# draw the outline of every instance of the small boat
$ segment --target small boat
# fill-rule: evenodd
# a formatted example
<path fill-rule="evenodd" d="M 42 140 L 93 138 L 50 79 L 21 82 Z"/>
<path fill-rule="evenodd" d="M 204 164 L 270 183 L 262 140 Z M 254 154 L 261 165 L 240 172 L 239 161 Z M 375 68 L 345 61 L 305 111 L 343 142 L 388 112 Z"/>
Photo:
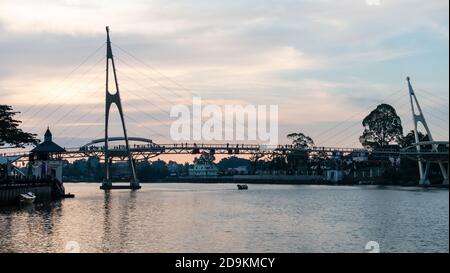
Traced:
<path fill-rule="evenodd" d="M 36 198 L 35 194 L 31 192 L 27 192 L 29 193 L 20 194 L 19 197 L 20 202 L 24 204 L 30 204 L 34 203 L 34 202 Z"/>
<path fill-rule="evenodd" d="M 243 185 L 238 184 L 238 186 L 237 184 L 238 190 L 247 190 L 248 189 L 248 185 L 245 184 Z"/>
<path fill-rule="evenodd" d="M 70 193 L 66 194 L 65 193 L 64 198 L 75 198 L 75 195 Z"/>

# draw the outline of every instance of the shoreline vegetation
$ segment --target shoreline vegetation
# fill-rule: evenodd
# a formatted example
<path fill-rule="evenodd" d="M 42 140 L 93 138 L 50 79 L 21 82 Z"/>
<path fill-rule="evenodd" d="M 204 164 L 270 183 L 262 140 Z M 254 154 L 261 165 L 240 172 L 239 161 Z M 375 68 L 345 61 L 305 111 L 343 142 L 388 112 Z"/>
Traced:
<path fill-rule="evenodd" d="M 259 185 L 257 184 L 266 185 L 306 185 L 329 186 L 393 186 L 400 187 L 433 188 L 449 189 L 449 185 L 439 184 L 426 185 L 422 186 L 415 182 L 397 183 L 385 181 L 361 181 L 361 183 L 347 182 L 332 183 L 324 179 L 310 180 L 304 180 L 286 179 L 286 176 L 274 176 L 270 179 L 243 178 L 240 176 L 239 178 L 233 177 L 220 177 L 214 178 L 210 177 L 206 178 L 192 177 L 168 178 L 140 181 L 141 184 L 150 184 L 163 183 L 170 184 L 237 184 L 241 183 Z M 98 184 L 102 181 L 74 180 L 69 180 L 64 183 L 75 183 Z M 129 183 L 129 181 L 115 181 L 112 183 Z"/>
<path fill-rule="evenodd" d="M 362 121 L 364 131 L 360 139 L 363 149 L 345 153 L 338 150 L 328 151 L 311 149 L 316 146 L 312 138 L 300 132 L 287 135 L 292 144 L 279 147 L 291 148 L 270 154 L 262 153 L 254 153 L 248 158 L 242 158 L 233 153 L 217 162 L 214 151 L 192 151 L 193 161 L 182 163 L 170 160 L 167 162 L 160 159 L 137 161 L 133 163 L 137 180 L 142 181 L 172 183 L 231 183 L 264 184 L 300 184 L 323 185 L 373 185 L 418 186 L 420 178 L 418 170 L 417 159 L 399 156 L 399 152 L 419 141 L 430 140 L 429 136 L 412 130 L 404 136 L 401 120 L 392 106 L 382 103 Z M 73 161 L 60 160 L 59 182 L 84 182 L 88 181 L 99 183 L 105 179 L 105 165 L 100 154 Z M 0 139 L 0 147 L 10 144 L 18 148 L 39 143 L 35 135 L 23 132 L 18 127 L 21 121 L 15 121 L 1 128 L 7 136 Z M 16 166 L 9 164 L 7 157 L 0 166 L 0 185 L 6 181 L 30 179 L 31 171 L 31 164 Z M 129 162 L 119 161 L 111 164 L 111 177 L 113 181 L 128 183 L 132 175 Z M 443 182 L 442 171 L 435 163 L 427 169 L 429 185 L 439 185 Z M 16 114 L 10 106 L 0 106 L 0 116 L 9 121 Z M 39 156 L 47 160 L 52 157 L 52 152 L 47 152 Z M 373 151 L 391 151 L 388 153 L 373 153 Z M 51 134 L 48 128 L 49 137 L 51 142 Z"/>

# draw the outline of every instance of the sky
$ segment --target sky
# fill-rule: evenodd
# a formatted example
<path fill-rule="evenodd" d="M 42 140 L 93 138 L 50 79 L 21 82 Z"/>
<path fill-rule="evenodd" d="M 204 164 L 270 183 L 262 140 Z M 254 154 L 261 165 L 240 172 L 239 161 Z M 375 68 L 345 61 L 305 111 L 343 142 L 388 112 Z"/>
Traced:
<path fill-rule="evenodd" d="M 172 120 L 168 114 L 174 104 L 192 104 L 193 95 L 201 96 L 205 103 L 221 105 L 230 104 L 279 105 L 279 137 L 281 143 L 287 143 L 286 134 L 294 132 L 302 132 L 312 137 L 317 146 L 360 147 L 358 138 L 363 130 L 361 120 L 382 101 L 393 105 L 402 119 L 405 135 L 413 126 L 405 77 L 410 76 L 435 140 L 448 140 L 449 58 L 449 1 L 443 0 L 296 0 L 211 0 L 205 1 L 183 0 L 88 0 L 0 0 L 0 104 L 9 104 L 19 111 L 23 129 L 41 135 L 50 126 L 57 142 L 64 147 L 75 147 L 102 136 L 104 128 L 105 64 L 105 26 L 110 26 L 119 83 L 129 135 L 152 138 L 156 143 L 171 143 L 169 131 Z M 111 129 L 112 135 L 120 135 L 119 116 L 113 114 Z"/>

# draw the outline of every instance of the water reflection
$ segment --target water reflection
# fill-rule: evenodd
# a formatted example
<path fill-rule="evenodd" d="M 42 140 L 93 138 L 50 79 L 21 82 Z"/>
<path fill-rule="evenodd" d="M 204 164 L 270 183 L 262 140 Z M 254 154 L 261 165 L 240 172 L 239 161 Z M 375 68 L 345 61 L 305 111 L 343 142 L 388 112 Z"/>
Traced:
<path fill-rule="evenodd" d="M 378 241 L 383 252 L 448 252 L 449 226 L 448 190 L 435 190 L 365 187 L 338 187 L 254 185 L 246 192 L 234 190 L 234 185 L 153 184 L 144 186 L 139 192 L 121 191 L 99 191 L 97 185 L 81 184 L 68 184 L 67 188 L 76 193 L 76 198 L 44 205 L 35 205 L 22 208 L 0 208 L 0 252 L 64 252 L 66 243 L 70 241 L 78 242 L 82 252 L 322 252 L 364 252 L 367 241 Z"/>
<path fill-rule="evenodd" d="M 109 252 L 109 250 L 107 247 L 108 242 L 112 241 L 112 229 L 111 208 L 111 192 L 109 191 L 105 191 L 104 196 L 104 201 L 103 226 L 102 247 L 101 251 L 104 252 Z"/>

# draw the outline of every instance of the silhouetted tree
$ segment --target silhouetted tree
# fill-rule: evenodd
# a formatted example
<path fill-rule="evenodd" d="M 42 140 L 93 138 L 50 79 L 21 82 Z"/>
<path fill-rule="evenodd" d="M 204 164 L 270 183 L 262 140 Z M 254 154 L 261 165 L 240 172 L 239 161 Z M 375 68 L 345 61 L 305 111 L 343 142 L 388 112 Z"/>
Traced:
<path fill-rule="evenodd" d="M 400 142 L 401 147 L 404 148 L 408 147 L 415 143 L 416 143 L 414 131 L 410 131 L 407 135 L 402 138 Z M 424 135 L 423 133 L 419 132 L 418 131 L 419 141 L 428 141 L 429 139 L 428 135 Z"/>
<path fill-rule="evenodd" d="M 239 157 L 231 156 L 233 157 L 223 158 L 217 165 L 217 166 L 221 171 L 225 171 L 230 168 L 234 168 L 241 167 L 246 166 L 244 167 L 249 167 L 251 164 L 250 160 L 242 158 L 237 158 Z"/>
<path fill-rule="evenodd" d="M 308 151 L 302 151 L 296 150 L 298 151 L 293 151 L 286 154 L 286 162 L 287 168 L 289 173 L 293 173 L 304 172 L 307 170 L 307 166 L 309 155 Z M 291 140 L 293 145 L 295 148 L 306 149 L 310 147 L 314 146 L 314 142 L 312 138 L 302 133 L 292 133 L 288 135 L 287 134 L 287 138 Z"/>
<path fill-rule="evenodd" d="M 203 152 L 198 159 L 197 156 L 194 160 L 194 164 L 212 164 L 215 160 L 215 156 L 213 154 L 205 152 Z"/>
<path fill-rule="evenodd" d="M 28 145 L 35 145 L 39 143 L 39 139 L 38 141 L 35 134 L 27 133 L 21 130 L 18 126 L 20 125 L 21 121 L 14 119 L 14 116 L 20 112 L 14 112 L 11 106 L 5 105 L 0 105 L 0 148 L 6 145 L 13 147 L 18 147 L 22 148 Z"/>
<path fill-rule="evenodd" d="M 382 148 L 388 145 L 392 142 L 399 143 L 402 138 L 403 134 L 403 129 L 400 117 L 397 114 L 395 109 L 391 106 L 387 104 L 381 104 L 374 110 L 364 119 L 362 123 L 365 128 L 363 134 L 360 138 L 361 144 L 366 148 L 377 149 Z"/>
<path fill-rule="evenodd" d="M 257 170 L 261 169 L 262 171 L 264 168 L 264 161 L 262 160 L 266 155 L 263 153 L 255 153 L 251 155 L 249 159 L 251 168 L 250 172 L 254 174 L 256 171 Z"/>
<path fill-rule="evenodd" d="M 287 134 L 287 138 L 291 140 L 294 147 L 299 148 L 306 148 L 310 147 L 314 145 L 314 141 L 310 137 L 305 135 L 302 133 L 292 133 L 288 135 Z"/>

